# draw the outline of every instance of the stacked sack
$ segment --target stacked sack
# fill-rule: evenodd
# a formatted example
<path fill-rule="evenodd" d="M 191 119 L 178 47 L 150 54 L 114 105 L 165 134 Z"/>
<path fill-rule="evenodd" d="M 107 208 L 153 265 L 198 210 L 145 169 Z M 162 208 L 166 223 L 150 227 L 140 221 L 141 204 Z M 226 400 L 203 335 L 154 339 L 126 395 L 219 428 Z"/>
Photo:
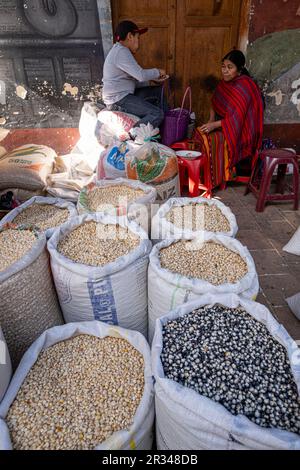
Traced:
<path fill-rule="evenodd" d="M 55 161 L 57 156 L 54 150 L 44 145 L 29 144 L 20 147 L 10 152 L 3 154 L 0 158 L 0 191 L 4 191 L 12 190 L 20 200 L 24 200 L 43 193 L 46 189 L 48 176 L 53 172 Z"/>

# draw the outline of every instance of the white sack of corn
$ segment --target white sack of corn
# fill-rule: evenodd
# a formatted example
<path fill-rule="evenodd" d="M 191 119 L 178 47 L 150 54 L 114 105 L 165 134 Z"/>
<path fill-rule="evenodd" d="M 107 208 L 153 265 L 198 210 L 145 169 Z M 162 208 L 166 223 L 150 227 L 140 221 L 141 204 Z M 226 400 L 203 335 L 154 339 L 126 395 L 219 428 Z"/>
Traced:
<path fill-rule="evenodd" d="M 216 199 L 208 199 L 200 197 L 196 198 L 172 198 L 162 205 L 152 220 L 152 239 L 156 240 L 173 239 L 180 239 L 184 237 L 191 237 L 205 231 L 213 235 L 224 235 L 232 237 L 236 236 L 238 229 L 236 218 L 229 207 Z M 206 219 L 204 212 L 204 204 L 211 208 L 215 206 L 221 216 L 223 216 L 227 227 L 221 230 L 222 225 L 221 220 L 218 224 Z M 181 208 L 180 226 L 178 226 L 168 220 L 168 215 L 172 210 L 177 208 Z M 197 214 L 197 230 L 193 229 L 193 218 L 195 211 Z M 211 229 L 206 229 L 208 224 Z M 216 229 L 212 230 L 215 224 Z M 197 205 L 197 208 L 191 207 Z"/>
<path fill-rule="evenodd" d="M 48 328 L 62 324 L 63 322 L 50 268 L 49 257 L 46 247 L 46 236 L 40 232 L 36 234 L 36 241 L 28 250 L 25 254 L 0 272 L 0 322 L 8 347 L 12 363 L 14 368 L 17 366 L 24 353 L 40 334 Z M 3 230 L 9 230 L 5 228 L 0 228 L 0 235 Z M 17 245 L 14 250 L 17 251 Z"/>
<path fill-rule="evenodd" d="M 68 210 L 69 214 L 67 218 L 68 219 L 61 223 L 65 223 L 69 219 L 78 215 L 75 205 L 72 203 L 59 198 L 53 198 L 36 196 L 32 198 L 28 201 L 19 206 L 10 212 L 0 221 L 0 225 L 7 223 L 15 223 L 16 217 L 20 214 L 26 209 L 33 205 L 48 206 L 54 206 L 60 209 Z M 47 239 L 49 239 L 57 228 L 57 226 L 55 227 L 48 228 L 45 232 Z M 32 223 L 27 221 L 23 223 Z M 39 228 L 37 224 L 38 229 Z"/>
<path fill-rule="evenodd" d="M 155 381 L 156 429 L 157 445 L 159 450 L 293 450 L 300 449 L 300 436 L 294 433 L 279 429 L 262 427 L 249 420 L 246 416 L 240 415 L 235 416 L 222 405 L 176 382 L 165 377 L 161 357 L 163 345 L 162 330 L 164 325 L 169 321 L 183 316 L 203 306 L 212 306 L 217 304 L 232 308 L 241 307 L 254 318 L 265 325 L 271 335 L 286 349 L 297 388 L 300 394 L 300 368 L 299 351 L 296 344 L 281 324 L 277 322 L 267 308 L 260 304 L 233 294 L 225 294 L 219 295 L 207 294 L 192 302 L 178 308 L 157 320 L 152 347 L 152 369 Z"/>
<path fill-rule="evenodd" d="M 143 356 L 144 362 L 144 390 L 143 395 L 134 417 L 133 422 L 129 429 L 125 429 L 114 433 L 106 440 L 95 447 L 95 450 L 151 450 L 153 438 L 154 406 L 154 397 L 150 350 L 145 338 L 139 333 L 108 325 L 97 321 L 63 325 L 47 330 L 38 338 L 25 354 L 13 378 L 3 401 L 0 406 L 0 450 L 10 450 L 13 448 L 8 427 L 5 421 L 7 414 L 28 374 L 38 358 L 41 352 L 58 343 L 80 335 L 88 335 L 100 338 L 111 337 L 123 339 L 127 341 Z M 98 398 L 91 395 L 92 401 Z M 77 411 L 80 412 L 80 406 Z"/>
<path fill-rule="evenodd" d="M 146 234 L 137 224 L 126 219 L 117 219 L 111 216 L 100 214 L 87 214 L 70 220 L 56 231 L 48 243 L 48 249 L 50 253 L 52 271 L 60 303 L 66 323 L 74 322 L 98 320 L 140 332 L 147 338 L 147 271 L 150 253 L 152 245 Z M 126 255 L 119 257 L 115 261 L 99 267 L 95 267 L 75 262 L 59 253 L 58 244 L 68 234 L 78 227 L 90 221 L 114 226 L 118 224 L 122 227 L 127 228 L 140 239 L 138 246 Z"/>
<path fill-rule="evenodd" d="M 139 181 L 131 180 L 124 178 L 119 178 L 112 180 L 100 180 L 91 183 L 82 190 L 78 198 L 77 209 L 79 214 L 102 212 L 107 214 L 121 216 L 127 214 L 130 221 L 131 220 L 135 220 L 146 232 L 150 233 L 151 229 L 151 206 L 155 203 L 157 195 L 156 189 Z M 108 190 L 116 188 L 116 192 L 120 186 L 124 191 L 127 187 L 131 191 L 141 192 L 135 200 L 127 200 L 126 196 L 122 195 L 116 205 L 107 203 L 99 205 L 97 208 L 91 208 L 89 202 L 89 198 L 92 192 L 98 189 Z M 107 201 L 108 199 L 103 198 Z"/>
<path fill-rule="evenodd" d="M 1 325 L 0 328 L 0 404 L 6 391 L 10 381 L 12 373 L 12 368 L 9 353 L 5 339 L 2 332 Z"/>
<path fill-rule="evenodd" d="M 224 246 L 241 257 L 247 265 L 247 273 L 238 281 L 234 283 L 224 283 L 219 285 L 215 285 L 203 279 L 186 277 L 162 268 L 160 260 L 160 252 L 162 249 L 170 246 L 177 242 L 177 240 L 166 240 L 154 246 L 151 252 L 148 273 L 148 290 L 149 340 L 152 340 L 154 332 L 156 320 L 164 315 L 178 306 L 193 300 L 206 293 L 216 294 L 231 293 L 242 295 L 248 298 L 255 300 L 258 294 L 259 288 L 258 276 L 256 270 L 254 261 L 248 249 L 235 239 L 230 237 L 203 233 L 201 237 L 201 242 L 213 242 Z M 188 240 L 192 240 L 199 241 L 198 236 L 192 238 L 188 237 Z"/>

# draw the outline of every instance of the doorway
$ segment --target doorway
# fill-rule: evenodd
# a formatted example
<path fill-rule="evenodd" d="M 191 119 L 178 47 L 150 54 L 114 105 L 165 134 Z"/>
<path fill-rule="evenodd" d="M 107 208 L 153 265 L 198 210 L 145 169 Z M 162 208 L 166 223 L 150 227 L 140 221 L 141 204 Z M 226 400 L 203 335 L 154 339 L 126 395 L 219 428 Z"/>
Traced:
<path fill-rule="evenodd" d="M 171 78 L 171 85 L 176 106 L 180 106 L 185 89 L 189 84 L 192 88 L 192 107 L 196 114 L 198 124 L 206 121 L 209 115 L 210 101 L 213 90 L 220 76 L 221 62 L 222 57 L 231 49 L 239 46 L 240 30 L 240 25 L 245 22 L 245 8 L 249 9 L 249 2 L 241 0 L 138 0 L 112 0 L 113 25 L 114 29 L 120 20 L 130 19 L 137 23 L 139 27 L 148 27 L 149 31 L 141 40 L 141 46 L 136 58 L 143 68 L 150 68 L 154 67 L 166 69 Z"/>

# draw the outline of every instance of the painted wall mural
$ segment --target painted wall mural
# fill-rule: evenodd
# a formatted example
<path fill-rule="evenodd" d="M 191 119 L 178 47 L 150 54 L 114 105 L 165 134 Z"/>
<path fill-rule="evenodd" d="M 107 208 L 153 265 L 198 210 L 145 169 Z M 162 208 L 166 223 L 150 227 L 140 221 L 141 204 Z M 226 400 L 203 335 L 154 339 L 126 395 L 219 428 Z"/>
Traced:
<path fill-rule="evenodd" d="M 300 123 L 300 0 L 252 0 L 251 18 L 247 56 L 250 71 L 262 88 L 266 98 L 265 122 L 270 124 L 283 123 Z"/>

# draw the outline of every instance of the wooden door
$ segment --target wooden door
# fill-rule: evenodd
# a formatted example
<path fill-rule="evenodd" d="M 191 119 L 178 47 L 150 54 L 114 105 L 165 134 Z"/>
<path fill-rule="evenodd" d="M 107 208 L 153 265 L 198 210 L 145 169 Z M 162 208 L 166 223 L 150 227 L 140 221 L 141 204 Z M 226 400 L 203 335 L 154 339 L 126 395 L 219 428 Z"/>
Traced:
<path fill-rule="evenodd" d="M 145 35 L 141 36 L 140 47 L 136 57 L 140 65 L 145 68 L 161 68 L 167 70 L 167 73 L 173 76 L 175 72 L 175 39 L 176 17 L 176 0 L 112 0 L 112 7 L 113 23 L 114 29 L 120 21 L 126 20 L 130 20 L 134 22 L 140 27 L 148 27 L 150 31 Z"/>
<path fill-rule="evenodd" d="M 144 67 L 153 67 L 164 68 L 172 78 L 171 83 L 175 92 L 176 104 L 180 106 L 185 89 L 188 85 L 192 85 L 193 109 L 196 113 L 198 123 L 208 120 L 212 90 L 221 75 L 221 59 L 231 48 L 238 45 L 239 28 L 242 0 L 112 0 L 113 21 L 114 27 L 122 20 L 129 19 L 137 23 L 139 27 L 149 27 L 149 32 L 141 40 L 141 48 L 137 55 L 138 62 Z"/>
<path fill-rule="evenodd" d="M 177 5 L 176 44 L 176 95 L 178 104 L 187 85 L 192 85 L 193 107 L 196 113 L 198 123 L 206 122 L 208 118 L 212 91 L 221 75 L 221 58 L 234 46 L 238 46 L 239 23 L 240 19 L 241 0 L 178 0 Z"/>

